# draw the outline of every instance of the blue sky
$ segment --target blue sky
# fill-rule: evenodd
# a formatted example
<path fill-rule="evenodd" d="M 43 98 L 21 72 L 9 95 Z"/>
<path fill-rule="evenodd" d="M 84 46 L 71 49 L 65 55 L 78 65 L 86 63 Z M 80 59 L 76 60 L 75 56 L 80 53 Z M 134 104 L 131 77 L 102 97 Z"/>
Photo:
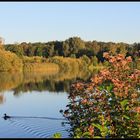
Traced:
<path fill-rule="evenodd" d="M 64 40 L 70 37 L 77 36 L 81 37 L 84 40 L 93 40 L 102 41 L 109 42 L 107 41 L 120 42 L 124 42 L 129 43 L 140 42 L 140 2 L 0 2 L 0 35 L 5 39 L 5 43 L 12 43 L 19 42 L 19 43 L 24 41 L 29 42 L 45 42 L 55 40 Z"/>

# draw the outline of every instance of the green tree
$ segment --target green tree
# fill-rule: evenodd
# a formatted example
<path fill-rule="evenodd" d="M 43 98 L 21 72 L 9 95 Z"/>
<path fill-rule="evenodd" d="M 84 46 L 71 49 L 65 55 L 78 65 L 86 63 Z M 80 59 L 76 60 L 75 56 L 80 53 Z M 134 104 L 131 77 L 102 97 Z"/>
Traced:
<path fill-rule="evenodd" d="M 94 65 L 92 66 L 97 66 L 98 64 L 98 59 L 95 55 L 93 58 L 92 56 L 91 63 Z"/>
<path fill-rule="evenodd" d="M 5 50 L 8 50 L 14 53 L 20 57 L 24 55 L 24 51 L 22 47 L 17 44 L 12 44 L 14 45 L 9 44 L 7 45 L 5 45 Z"/>
<path fill-rule="evenodd" d="M 83 62 L 84 60 L 87 65 L 90 64 L 90 59 L 85 55 L 83 55 L 82 58 Z"/>
<path fill-rule="evenodd" d="M 47 49 L 47 55 L 49 56 L 53 56 L 54 52 L 54 44 L 48 44 Z"/>
<path fill-rule="evenodd" d="M 118 43 L 118 46 L 116 52 L 117 50 L 117 54 L 121 54 L 126 55 L 127 51 L 126 46 L 126 44 L 122 43 Z"/>
<path fill-rule="evenodd" d="M 75 54 L 71 54 L 70 57 L 72 58 L 76 58 L 76 55 Z"/>
<path fill-rule="evenodd" d="M 85 44 L 83 40 L 80 39 L 82 38 L 76 37 L 71 37 L 73 38 L 68 38 L 70 39 L 66 40 L 66 44 L 67 42 L 69 44 L 69 48 L 70 54 L 75 54 L 79 51 L 77 50 L 84 49 L 85 48 Z"/>
<path fill-rule="evenodd" d="M 62 44 L 63 56 L 67 57 L 69 54 L 69 44 L 68 43 L 64 41 Z"/>
<path fill-rule="evenodd" d="M 39 46 L 40 47 L 36 47 L 35 54 L 35 56 L 43 56 L 43 48 Z"/>

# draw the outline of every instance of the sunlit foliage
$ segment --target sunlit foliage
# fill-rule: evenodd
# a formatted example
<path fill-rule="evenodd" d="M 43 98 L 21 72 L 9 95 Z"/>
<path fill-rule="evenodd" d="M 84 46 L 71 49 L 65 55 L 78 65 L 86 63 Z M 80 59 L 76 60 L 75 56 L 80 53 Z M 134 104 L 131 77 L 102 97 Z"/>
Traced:
<path fill-rule="evenodd" d="M 40 56 L 47 57 L 58 56 L 71 57 L 75 56 L 77 58 L 81 57 L 85 55 L 89 57 L 90 58 L 94 56 L 98 57 L 98 61 L 104 61 L 103 54 L 103 52 L 108 52 L 114 55 L 121 53 L 121 54 L 128 55 L 133 57 L 133 59 L 136 57 L 140 57 L 140 44 L 138 43 L 131 44 L 123 43 L 106 42 L 92 41 L 85 41 L 83 40 L 79 37 L 71 37 L 63 41 L 52 41 L 43 43 L 39 42 L 33 43 L 29 43 L 23 42 L 19 44 L 8 44 L 4 45 L 4 48 L 15 53 L 19 56 L 24 56 L 22 55 L 29 56 Z"/>
<path fill-rule="evenodd" d="M 11 51 L 0 50 L 0 71 L 22 71 L 23 63 L 22 65 L 22 61 L 19 57 L 18 58 L 16 54 L 9 52 Z"/>
<path fill-rule="evenodd" d="M 66 106 L 69 107 L 65 110 L 63 115 L 67 118 L 72 128 L 69 130 L 72 137 L 79 138 L 140 138 L 140 121 L 139 123 L 140 117 L 140 111 L 139 94 L 138 89 L 140 85 L 140 71 L 132 67 L 131 67 L 133 62 L 131 57 L 126 57 L 122 54 L 120 54 L 113 56 L 107 53 L 104 53 L 105 60 L 109 62 L 109 67 L 102 70 L 97 74 L 92 77 L 90 82 L 77 82 L 72 84 L 69 97 L 70 103 Z"/>

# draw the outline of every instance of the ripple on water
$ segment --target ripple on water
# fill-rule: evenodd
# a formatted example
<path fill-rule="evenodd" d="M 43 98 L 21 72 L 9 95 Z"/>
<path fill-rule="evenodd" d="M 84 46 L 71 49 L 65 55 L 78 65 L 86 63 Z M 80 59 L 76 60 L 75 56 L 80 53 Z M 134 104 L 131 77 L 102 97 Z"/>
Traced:
<path fill-rule="evenodd" d="M 16 137 L 24 137 L 41 138 L 45 138 L 52 137 L 54 133 L 59 132 L 62 134 L 62 137 L 66 138 L 70 137 L 68 136 L 68 132 L 65 129 L 69 128 L 67 127 L 62 126 L 62 120 L 43 120 L 39 119 L 37 122 L 36 119 L 31 119 L 27 118 L 25 119 L 16 119 L 6 120 L 8 125 L 8 122 L 11 126 L 12 124 L 12 129 L 15 128 L 16 128 L 16 130 L 12 130 L 10 134 L 8 130 L 7 129 L 7 134 L 8 132 L 9 136 L 15 136 L 15 132 L 16 133 Z M 24 136 L 22 135 L 17 135 L 19 131 L 23 131 L 24 130 Z M 23 132 L 21 133 L 18 134 L 23 134 Z"/>

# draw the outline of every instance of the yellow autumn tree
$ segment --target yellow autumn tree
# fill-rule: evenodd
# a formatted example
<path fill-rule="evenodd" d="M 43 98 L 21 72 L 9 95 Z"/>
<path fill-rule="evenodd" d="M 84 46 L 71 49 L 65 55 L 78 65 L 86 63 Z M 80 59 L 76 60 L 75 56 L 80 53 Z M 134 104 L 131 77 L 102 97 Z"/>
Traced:
<path fill-rule="evenodd" d="M 15 54 L 8 51 L 6 51 L 2 49 L 0 49 L 0 72 L 11 71 L 22 71 L 23 63 L 22 65 L 22 60 Z"/>

